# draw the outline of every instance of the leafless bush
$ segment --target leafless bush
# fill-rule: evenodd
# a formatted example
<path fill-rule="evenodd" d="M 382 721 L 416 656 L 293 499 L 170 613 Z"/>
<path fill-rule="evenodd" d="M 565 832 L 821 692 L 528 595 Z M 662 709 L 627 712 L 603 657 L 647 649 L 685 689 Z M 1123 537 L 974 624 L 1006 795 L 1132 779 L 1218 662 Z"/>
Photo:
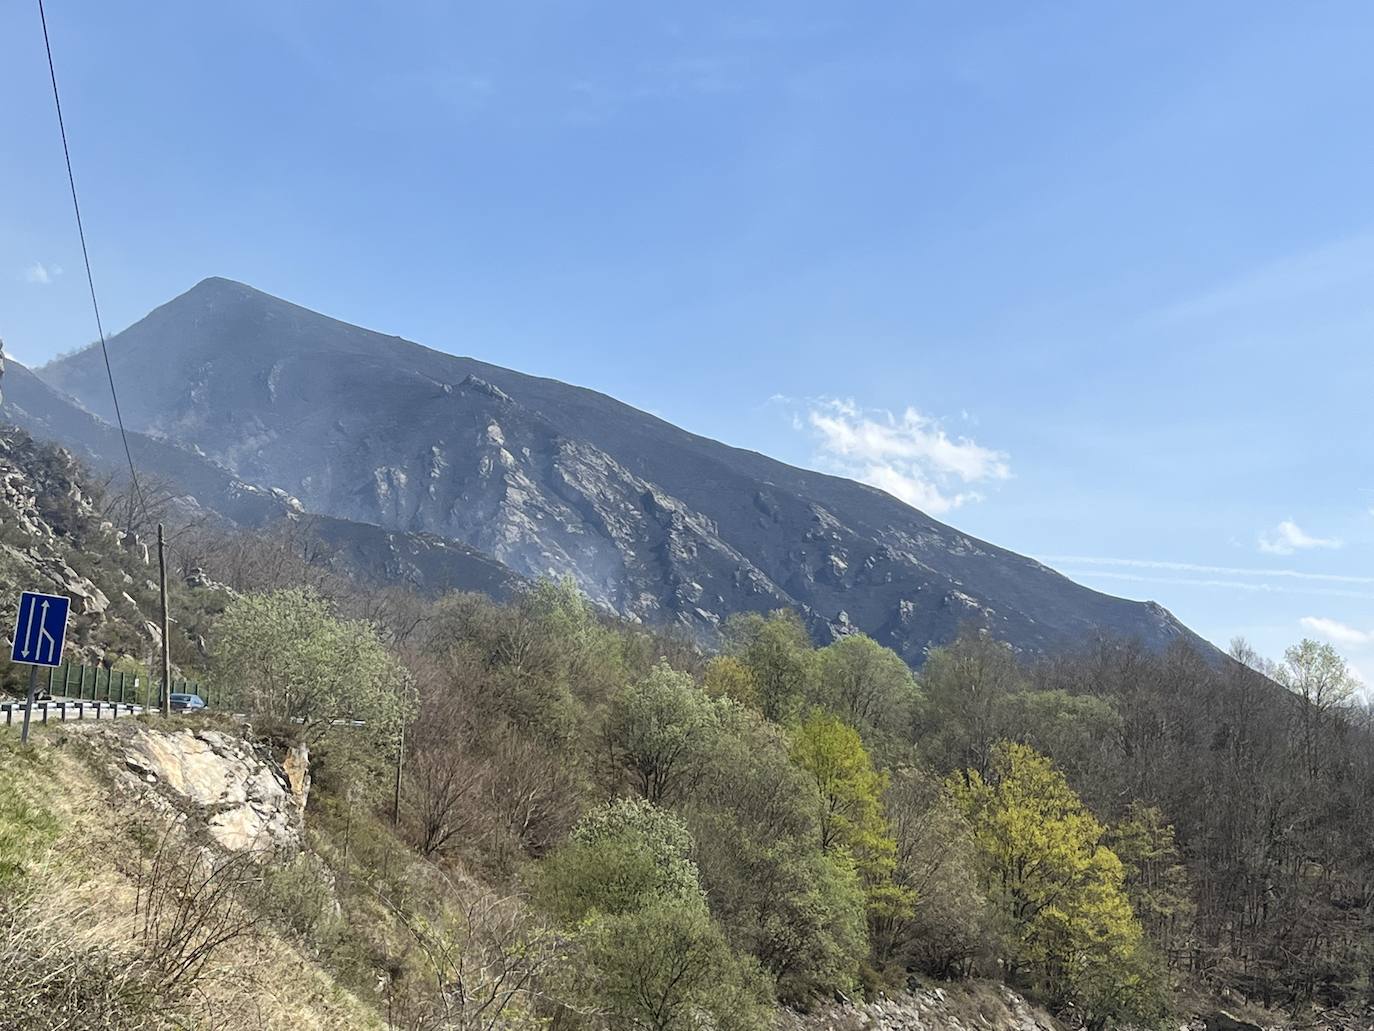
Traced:
<path fill-rule="evenodd" d="M 148 982 L 159 998 L 176 998 L 198 989 L 197 981 L 225 946 L 250 938 L 264 919 L 260 912 L 245 904 L 248 892 L 261 888 L 264 876 L 255 855 L 247 850 L 223 858 L 190 845 L 175 824 L 164 831 L 150 859 L 140 871 L 134 914 L 139 918 L 138 935 L 148 969 Z"/>
<path fill-rule="evenodd" d="M 427 974 L 422 991 L 407 992 L 405 1025 L 419 1031 L 511 1031 L 544 1026 L 538 1015 L 554 1003 L 542 993 L 563 960 L 564 942 L 552 928 L 526 911 L 517 896 L 503 896 L 470 886 L 463 901 L 438 918 L 429 919 L 382 899 L 409 933 L 424 962 Z"/>
<path fill-rule="evenodd" d="M 539 856 L 566 833 L 576 815 L 577 784 L 566 764 L 508 721 L 484 712 L 477 701 L 448 688 L 427 698 L 408 759 L 404 797 L 407 832 L 415 847 L 425 856 L 436 857 L 463 852 L 507 865 L 520 854 Z"/>

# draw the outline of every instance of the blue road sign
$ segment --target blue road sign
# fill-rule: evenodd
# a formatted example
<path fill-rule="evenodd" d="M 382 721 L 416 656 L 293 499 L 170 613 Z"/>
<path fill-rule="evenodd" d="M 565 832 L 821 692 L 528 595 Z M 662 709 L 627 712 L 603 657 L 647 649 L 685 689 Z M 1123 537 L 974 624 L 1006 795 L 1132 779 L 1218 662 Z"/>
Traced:
<path fill-rule="evenodd" d="M 20 600 L 11 656 L 11 662 L 54 667 L 60 665 L 70 605 L 69 597 L 42 594 L 34 592 L 23 592 Z"/>

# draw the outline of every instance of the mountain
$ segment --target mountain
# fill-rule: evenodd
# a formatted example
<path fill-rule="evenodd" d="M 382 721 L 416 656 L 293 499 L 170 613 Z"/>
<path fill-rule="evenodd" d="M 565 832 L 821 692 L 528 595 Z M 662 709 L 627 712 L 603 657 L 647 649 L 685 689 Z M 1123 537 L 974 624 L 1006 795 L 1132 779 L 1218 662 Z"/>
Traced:
<path fill-rule="evenodd" d="M 795 606 L 819 640 L 861 629 L 918 665 L 928 649 L 973 623 L 1029 654 L 1063 653 L 1103 635 L 1138 639 L 1155 649 L 1181 638 L 1212 654 L 1213 650 L 1159 605 L 1112 597 L 1080 586 L 1038 562 L 970 537 L 868 485 L 797 468 L 693 434 L 597 392 L 449 354 L 332 319 L 236 282 L 208 278 L 111 339 L 107 345 L 127 424 L 158 443 L 204 458 L 233 479 L 286 493 L 311 512 L 404 533 L 421 533 L 464 543 L 524 576 L 572 576 L 590 597 L 629 618 L 711 632 L 733 613 Z M 99 348 L 67 356 L 38 371 L 43 379 L 106 421 L 114 417 Z"/>
<path fill-rule="evenodd" d="M 510 597 L 523 579 L 497 561 L 459 542 L 425 534 L 395 532 L 375 525 L 304 512 L 299 503 L 280 489 L 274 491 L 240 480 L 207 456 L 173 442 L 130 431 L 128 435 L 131 456 L 147 489 L 156 484 L 180 495 L 181 508 L 191 507 L 241 528 L 259 529 L 290 520 L 325 552 L 337 568 L 373 583 L 404 583 L 431 593 L 454 589 L 480 591 L 501 600 Z M 3 418 L 38 438 L 62 444 L 96 471 L 121 479 L 127 464 L 122 442 L 115 426 L 81 407 L 76 401 L 53 389 L 16 361 L 7 358 L 3 381 Z"/>

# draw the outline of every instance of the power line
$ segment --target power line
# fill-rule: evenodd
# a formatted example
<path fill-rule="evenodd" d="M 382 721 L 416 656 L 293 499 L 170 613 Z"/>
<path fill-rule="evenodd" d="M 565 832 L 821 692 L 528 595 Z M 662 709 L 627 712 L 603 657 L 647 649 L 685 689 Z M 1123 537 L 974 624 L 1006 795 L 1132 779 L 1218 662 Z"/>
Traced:
<path fill-rule="evenodd" d="M 147 517 L 147 505 L 136 472 L 117 394 L 96 294 L 72 166 L 58 88 L 43 0 L 37 0 L 55 105 L 87 281 L 118 426 L 131 477 L 131 488 L 127 529 L 132 535 L 135 498 Z"/>

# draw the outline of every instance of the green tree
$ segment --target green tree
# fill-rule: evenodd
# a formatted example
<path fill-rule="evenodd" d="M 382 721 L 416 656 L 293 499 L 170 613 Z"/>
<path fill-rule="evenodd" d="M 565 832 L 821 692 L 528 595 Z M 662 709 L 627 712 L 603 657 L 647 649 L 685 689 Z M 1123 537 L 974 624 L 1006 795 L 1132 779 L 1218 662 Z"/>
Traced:
<path fill-rule="evenodd" d="M 718 707 L 695 683 L 689 674 L 675 671 L 662 661 L 644 679 L 622 689 L 613 702 L 605 728 L 606 745 L 614 765 L 628 773 L 637 792 L 654 804 L 669 804 L 699 774 L 719 725 Z"/>
<path fill-rule="evenodd" d="M 1003 735 L 1002 707 L 1009 694 L 1021 687 L 1022 675 L 1010 647 L 981 634 L 963 634 L 951 645 L 932 651 L 922 670 L 921 683 L 927 702 L 928 721 L 931 728 L 930 740 L 924 748 L 943 770 L 968 768 L 986 775 L 994 745 Z"/>
<path fill-rule="evenodd" d="M 821 851 L 819 844 L 820 795 L 811 777 L 790 761 L 785 733 L 754 712 L 736 708 L 724 711 L 721 728 L 702 774 L 680 807 L 697 843 L 696 855 L 712 909 L 732 944 L 756 957 L 776 980 L 779 994 L 786 1001 L 799 1004 L 812 996 L 852 990 L 868 948 L 865 926 L 865 896 L 849 857 Z"/>
<path fill-rule="evenodd" d="M 212 681 L 219 695 L 237 697 L 255 715 L 298 725 L 304 738 L 317 741 L 341 720 L 362 720 L 366 734 L 375 741 L 393 741 L 415 706 L 408 673 L 383 645 L 371 624 L 337 619 L 327 601 L 307 589 L 285 589 L 263 594 L 239 596 L 231 601 L 215 625 L 212 659 Z"/>
<path fill-rule="evenodd" d="M 894 881 L 896 847 L 883 810 L 882 796 L 887 784 L 885 775 L 876 770 L 856 730 L 836 717 L 817 709 L 793 732 L 791 753 L 794 762 L 812 778 L 819 795 L 819 840 L 822 850 L 847 856 L 853 862 L 865 888 L 870 915 L 879 916 L 909 913 L 911 903 L 910 893 Z"/>
<path fill-rule="evenodd" d="M 815 673 L 815 650 L 799 617 L 792 610 L 776 610 L 766 617 L 756 613 L 738 614 L 726 621 L 725 634 L 729 654 L 740 660 L 749 671 L 757 691 L 760 708 L 767 718 L 779 723 L 791 721 L 800 713 L 804 700 L 810 692 Z"/>
<path fill-rule="evenodd" d="M 615 802 L 591 812 L 578 824 L 569 842 L 536 867 L 535 892 L 547 909 L 570 928 L 580 954 L 572 968 L 573 987 L 587 1008 L 607 1014 L 615 1026 L 650 1031 L 693 1031 L 704 1026 L 741 1031 L 761 1031 L 768 1026 L 770 987 L 756 963 L 735 954 L 710 916 L 691 855 L 692 841 L 684 825 L 674 816 L 640 799 Z"/>
<path fill-rule="evenodd" d="M 1119 765 L 1122 720 L 1111 700 L 1091 695 L 1070 693 L 1061 689 L 1017 691 L 1006 696 L 999 706 L 999 722 L 1007 736 L 1051 757 L 1071 782 L 1089 795 L 1089 799 L 1107 804 L 1116 799 L 1108 793 L 1115 787 L 1110 772 Z"/>
<path fill-rule="evenodd" d="M 1159 944 L 1170 960 L 1188 932 L 1194 909 L 1190 879 L 1176 844 L 1174 828 L 1166 822 L 1161 809 L 1137 801 L 1131 804 L 1124 819 L 1109 830 L 1107 842 L 1122 862 L 1125 888 L 1134 910 L 1151 939 Z"/>
<path fill-rule="evenodd" d="M 691 858 L 692 840 L 684 824 L 669 812 L 640 799 L 625 799 L 604 805 L 587 813 L 577 824 L 568 843 L 556 850 L 535 868 L 536 893 L 545 909 L 567 924 L 575 924 L 594 912 L 613 915 L 637 911 L 653 902 L 673 902 L 688 905 L 704 904 L 697 867 Z"/>
<path fill-rule="evenodd" d="M 585 963 L 583 982 L 586 1001 L 610 1017 L 610 1026 L 641 1031 L 696 1031 L 707 1027 L 723 1031 L 764 1031 L 771 1026 L 770 987 L 756 964 L 733 953 L 704 906 L 655 901 L 641 909 L 628 913 L 597 918 L 584 925 L 580 937 Z"/>
<path fill-rule="evenodd" d="M 982 950 L 989 930 L 971 827 L 938 778 L 921 769 L 905 768 L 893 773 L 883 799 L 896 845 L 895 881 L 909 892 L 915 903 L 910 914 L 890 914 L 874 921 L 874 948 L 879 962 L 903 968 L 915 967 L 946 978 L 966 971 L 967 963 Z"/>
<path fill-rule="evenodd" d="M 919 695 L 911 670 L 899 655 L 863 634 L 854 634 L 843 637 L 818 652 L 814 701 L 859 729 L 871 747 L 889 747 L 898 742 L 910 743 L 915 709 Z"/>
<path fill-rule="evenodd" d="M 1309 779 L 1316 779 L 1325 768 L 1324 739 L 1334 725 L 1341 710 L 1349 704 L 1358 683 L 1343 659 L 1331 645 L 1306 639 L 1285 651 L 1283 662 L 1275 669 L 1276 679 L 1303 702 L 1299 714 L 1299 733 L 1304 769 Z"/>
<path fill-rule="evenodd" d="M 1093 1027 L 1104 1027 L 1109 1020 L 1156 1019 L 1162 1016 L 1161 980 L 1144 947 L 1141 927 L 1123 890 L 1124 872 L 1120 859 L 1102 843 L 1105 831 L 1049 761 L 1025 745 L 1002 742 L 992 748 L 987 779 L 976 771 L 949 779 L 950 792 L 970 823 L 983 867 L 983 887 L 1002 926 L 1000 949 L 1010 971 L 1030 972 L 1053 1004 L 1075 1003 Z"/>

